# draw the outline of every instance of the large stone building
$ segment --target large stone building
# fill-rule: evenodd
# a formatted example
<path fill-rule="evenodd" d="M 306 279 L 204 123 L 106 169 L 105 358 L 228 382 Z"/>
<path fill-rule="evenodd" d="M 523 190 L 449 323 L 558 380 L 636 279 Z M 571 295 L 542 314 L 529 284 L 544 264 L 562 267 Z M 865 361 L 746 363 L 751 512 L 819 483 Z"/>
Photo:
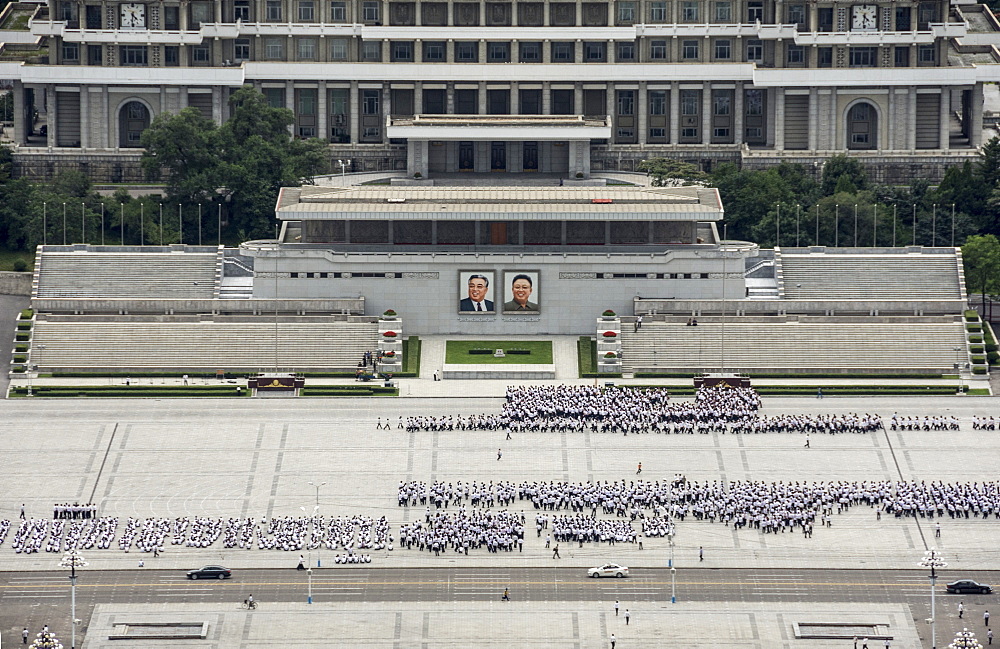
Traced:
<path fill-rule="evenodd" d="M 51 0 L 34 12 L 28 28 L 48 46 L 24 62 L 0 62 L 0 77 L 15 78 L 17 161 L 22 173 L 38 176 L 81 164 L 95 176 L 113 180 L 137 180 L 139 135 L 155 116 L 193 105 L 218 122 L 227 118 L 227 97 L 244 83 L 258 87 L 272 104 L 294 110 L 294 135 L 329 141 L 331 161 L 343 160 L 348 171 L 473 172 L 554 172 L 574 177 L 604 170 L 632 170 L 644 157 L 667 156 L 709 165 L 726 160 L 756 167 L 782 160 L 811 163 L 845 151 L 863 159 L 880 180 L 907 180 L 917 168 L 930 177 L 974 154 L 983 141 L 983 83 L 997 79 L 996 20 L 985 6 L 959 0 L 617 0 L 613 1 L 201 0 Z"/>

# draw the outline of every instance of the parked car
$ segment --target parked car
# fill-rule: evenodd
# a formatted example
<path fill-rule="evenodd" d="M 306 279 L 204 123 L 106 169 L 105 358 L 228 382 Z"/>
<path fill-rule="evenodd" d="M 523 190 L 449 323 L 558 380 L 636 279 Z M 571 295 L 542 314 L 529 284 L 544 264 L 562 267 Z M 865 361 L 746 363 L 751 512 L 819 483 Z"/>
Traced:
<path fill-rule="evenodd" d="M 946 585 L 946 592 L 951 593 L 989 594 L 994 591 L 990 585 L 982 584 L 972 580 L 959 580 Z"/>
<path fill-rule="evenodd" d="M 205 566 L 199 569 L 188 571 L 187 574 L 188 578 L 193 580 L 206 578 L 223 579 L 227 579 L 231 577 L 231 570 L 221 566 Z"/>
<path fill-rule="evenodd" d="M 623 578 L 629 576 L 629 568 L 617 564 L 609 563 L 598 567 L 588 569 L 588 576 L 592 578 L 611 577 Z"/>

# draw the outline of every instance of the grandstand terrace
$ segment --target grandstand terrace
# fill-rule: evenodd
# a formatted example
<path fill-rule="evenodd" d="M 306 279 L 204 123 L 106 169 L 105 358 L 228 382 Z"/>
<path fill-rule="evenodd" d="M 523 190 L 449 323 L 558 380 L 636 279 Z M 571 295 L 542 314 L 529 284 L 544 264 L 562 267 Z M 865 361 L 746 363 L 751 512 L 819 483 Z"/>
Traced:
<path fill-rule="evenodd" d="M 201 317 L 197 316 L 121 316 L 115 317 L 42 315 L 37 317 L 34 328 L 32 361 L 40 371 L 132 373 L 153 372 L 253 372 L 278 368 L 283 371 L 316 372 L 353 372 L 364 351 L 379 349 L 379 335 L 377 319 L 353 316 L 280 316 L 275 323 L 274 317 L 232 316 Z"/>
<path fill-rule="evenodd" d="M 642 327 L 635 333 L 630 327 L 622 331 L 622 372 L 698 372 L 719 370 L 779 374 L 838 373 L 909 374 L 954 372 L 954 362 L 968 362 L 966 336 L 961 317 L 891 318 L 868 319 L 844 317 L 750 317 L 732 318 L 723 325 L 722 317 L 698 318 L 698 326 L 687 326 L 684 317 L 653 316 L 645 318 Z"/>

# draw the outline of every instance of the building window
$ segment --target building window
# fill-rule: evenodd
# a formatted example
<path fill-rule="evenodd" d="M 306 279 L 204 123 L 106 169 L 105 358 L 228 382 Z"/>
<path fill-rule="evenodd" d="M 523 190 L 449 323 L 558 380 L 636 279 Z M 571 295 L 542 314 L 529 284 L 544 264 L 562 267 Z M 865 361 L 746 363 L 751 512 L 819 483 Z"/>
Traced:
<path fill-rule="evenodd" d="M 699 58 L 699 40 L 684 40 L 682 43 L 682 58 L 685 60 L 695 60 Z"/>
<path fill-rule="evenodd" d="M 251 48 L 250 39 L 236 39 L 234 43 L 234 60 L 239 61 L 243 61 L 250 60 L 251 52 Z"/>
<path fill-rule="evenodd" d="M 268 106 L 274 108 L 285 108 L 285 89 L 281 88 L 263 88 L 263 93 L 266 99 Z"/>
<path fill-rule="evenodd" d="M 347 22 L 346 7 L 346 2 L 339 1 L 335 1 L 330 3 L 330 18 L 331 22 Z"/>
<path fill-rule="evenodd" d="M 786 64 L 789 66 L 802 66 L 805 62 L 805 50 L 803 46 L 788 45 L 786 52 Z"/>
<path fill-rule="evenodd" d="M 177 46 L 164 46 L 164 65 L 170 67 L 176 67 L 180 65 L 179 56 L 179 52 L 180 48 Z"/>
<path fill-rule="evenodd" d="M 103 58 L 102 55 L 102 45 L 87 45 L 87 51 L 88 65 L 94 65 L 98 66 L 102 65 Z M 166 58 L 167 50 L 171 49 L 171 47 L 165 47 L 165 60 Z M 172 49 L 176 52 L 177 48 L 175 45 Z M 168 61 L 165 65 L 171 65 Z M 177 63 L 172 64 L 177 66 Z"/>
<path fill-rule="evenodd" d="M 833 32 L 833 8 L 817 8 L 817 31 L 822 32 Z"/>
<path fill-rule="evenodd" d="M 376 115 L 380 114 L 380 90 L 362 90 L 362 113 L 365 115 Z"/>
<path fill-rule="evenodd" d="M 724 93 L 720 92 L 713 97 L 713 113 L 717 116 L 727 116 L 731 114 L 731 105 L 732 97 L 728 92 Z"/>
<path fill-rule="evenodd" d="M 692 23 L 699 21 L 699 5 L 698 1 L 686 0 L 682 3 L 682 22 Z"/>
<path fill-rule="evenodd" d="M 423 47 L 423 62 L 440 62 L 445 61 L 445 48 L 446 46 L 444 41 L 435 41 L 431 42 L 424 42 Z"/>
<path fill-rule="evenodd" d="M 574 51 L 573 43 L 561 42 L 552 42 L 552 62 L 574 62 Z"/>
<path fill-rule="evenodd" d="M 314 0 L 299 0 L 298 7 L 298 18 L 299 22 L 313 22 L 315 19 L 315 4 Z"/>
<path fill-rule="evenodd" d="M 895 11 L 895 31 L 911 31 L 911 7 L 897 7 Z"/>
<path fill-rule="evenodd" d="M 730 137 L 730 129 L 723 127 L 713 128 L 713 139 L 726 139 Z"/>
<path fill-rule="evenodd" d="M 747 14 L 748 22 L 753 23 L 757 21 L 763 21 L 763 2 L 759 0 L 753 0 L 748 3 L 747 10 Z"/>
<path fill-rule="evenodd" d="M 631 90 L 623 90 L 617 92 L 617 114 L 620 116 L 631 116 L 635 114 L 635 91 Z"/>
<path fill-rule="evenodd" d="M 466 63 L 474 63 L 478 62 L 478 42 L 455 42 L 455 57 L 456 61 Z"/>
<path fill-rule="evenodd" d="M 627 142 L 634 139 L 634 129 L 629 127 L 621 127 L 617 129 L 616 139 L 619 141 L 623 141 Z"/>
<path fill-rule="evenodd" d="M 681 96 L 681 112 L 682 116 L 695 116 L 699 114 L 699 91 L 682 91 Z"/>
<path fill-rule="evenodd" d="M 210 51 L 208 45 L 191 46 L 191 58 L 192 64 L 199 65 L 208 65 L 210 60 Z"/>
<path fill-rule="evenodd" d="M 180 28 L 180 21 L 179 6 L 165 6 L 163 9 L 164 29 L 168 31 L 178 31 Z"/>
<path fill-rule="evenodd" d="M 877 48 L 873 47 L 850 47 L 849 63 L 850 67 L 875 67 L 877 59 Z"/>
<path fill-rule="evenodd" d="M 927 45 L 922 45 L 918 46 L 918 64 L 925 65 L 934 65 L 936 62 L 936 46 L 932 43 Z"/>
<path fill-rule="evenodd" d="M 616 59 L 620 62 L 635 61 L 635 42 L 618 42 L 617 47 Z"/>
<path fill-rule="evenodd" d="M 909 67 L 909 47 L 904 46 L 894 48 L 894 63 L 895 67 Z"/>
<path fill-rule="evenodd" d="M 67 42 L 64 41 L 62 45 L 62 59 L 65 61 L 79 61 L 79 44 Z"/>
<path fill-rule="evenodd" d="M 396 62 L 413 62 L 413 43 L 410 41 L 393 41 L 391 44 L 391 61 Z"/>
<path fill-rule="evenodd" d="M 606 62 L 606 44 L 603 42 L 587 42 L 584 44 L 585 60 L 587 62 Z"/>
<path fill-rule="evenodd" d="M 714 52 L 715 50 L 714 56 L 716 60 L 730 60 L 732 56 L 732 42 L 728 39 L 717 39 L 715 42 Z"/>
<path fill-rule="evenodd" d="M 662 1 L 655 1 L 650 4 L 650 21 L 654 23 L 662 23 L 667 21 L 667 3 Z"/>
<path fill-rule="evenodd" d="M 235 0 L 234 7 L 234 21 L 248 22 L 251 20 L 250 7 L 250 0 Z"/>
<path fill-rule="evenodd" d="M 574 113 L 574 90 L 551 90 L 551 96 L 552 108 L 551 113 L 555 115 L 565 115 Z"/>
<path fill-rule="evenodd" d="M 382 47 L 380 41 L 362 41 L 362 59 L 366 62 L 381 62 L 382 58 Z"/>
<path fill-rule="evenodd" d="M 190 6 L 190 19 L 189 29 L 195 30 L 199 29 L 202 23 L 209 23 L 213 21 L 213 12 L 212 3 L 206 2 L 192 2 Z"/>
<path fill-rule="evenodd" d="M 266 5 L 266 20 L 272 22 L 278 22 L 282 20 L 282 8 L 280 0 L 267 0 Z"/>
<path fill-rule="evenodd" d="M 636 6 L 635 2 L 629 1 L 625 2 L 618 2 L 617 7 L 617 23 L 623 25 L 633 24 L 635 21 L 635 10 Z"/>
<path fill-rule="evenodd" d="M 649 115 L 666 115 L 667 110 L 666 91 L 660 90 L 658 91 L 649 91 L 648 95 L 649 99 Z"/>
<path fill-rule="evenodd" d="M 714 21 L 717 23 L 732 23 L 732 3 L 727 0 L 724 1 L 719 1 L 714 3 Z"/>
<path fill-rule="evenodd" d="M 534 63 L 541 62 L 541 42 L 523 42 L 519 44 L 519 62 Z"/>
<path fill-rule="evenodd" d="M 299 38 L 297 45 L 297 59 L 305 61 L 316 59 L 316 40 L 312 38 Z"/>
<path fill-rule="evenodd" d="M 505 63 L 510 62 L 510 44 L 507 42 L 489 42 L 487 47 L 488 59 L 488 63 Z"/>
<path fill-rule="evenodd" d="M 822 47 L 817 49 L 817 67 L 824 68 L 831 68 L 833 60 L 833 52 L 831 47 Z"/>
<path fill-rule="evenodd" d="M 280 60 L 284 58 L 284 38 L 267 38 L 265 41 L 265 58 L 272 60 Z"/>
<path fill-rule="evenodd" d="M 757 89 L 748 89 L 745 94 L 745 114 L 748 116 L 759 116 L 763 115 L 763 90 Z"/>
<path fill-rule="evenodd" d="M 380 23 L 380 11 L 379 2 L 370 0 L 363 3 L 363 22 L 368 23 Z"/>
<path fill-rule="evenodd" d="M 745 130 L 745 138 L 749 140 L 750 139 L 759 139 L 763 137 L 763 132 L 762 127 L 747 127 Z"/>
<path fill-rule="evenodd" d="M 746 44 L 746 58 L 747 62 L 755 62 L 759 63 L 763 61 L 763 41 L 756 39 L 749 39 Z"/>
<path fill-rule="evenodd" d="M 666 60 L 667 56 L 667 41 L 663 40 L 652 40 L 650 46 L 650 56 L 651 60 Z"/>
<path fill-rule="evenodd" d="M 800 4 L 787 5 L 787 17 L 788 23 L 799 25 L 802 25 L 806 23 L 806 17 L 805 6 Z"/>
<path fill-rule="evenodd" d="M 330 39 L 330 56 L 332 61 L 340 61 L 347 60 L 348 56 L 348 43 L 347 39 L 336 38 L 334 39 Z"/>
<path fill-rule="evenodd" d="M 128 45 L 130 46 L 120 46 L 120 60 L 122 65 L 127 66 L 148 66 L 147 55 L 147 46 Z"/>

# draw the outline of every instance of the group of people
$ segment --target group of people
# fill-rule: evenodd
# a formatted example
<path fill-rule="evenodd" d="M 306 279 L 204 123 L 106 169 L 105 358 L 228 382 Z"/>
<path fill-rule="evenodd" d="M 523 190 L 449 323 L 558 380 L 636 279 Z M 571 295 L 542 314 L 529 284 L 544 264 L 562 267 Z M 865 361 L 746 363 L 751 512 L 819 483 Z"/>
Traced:
<path fill-rule="evenodd" d="M 89 519 L 97 517 L 97 506 L 92 503 L 82 504 L 75 503 L 71 504 L 55 504 L 53 507 L 53 519 Z"/>
<path fill-rule="evenodd" d="M 524 539 L 524 517 L 507 511 L 476 510 L 469 513 L 462 507 L 457 513 L 436 512 L 422 520 L 400 525 L 399 535 L 400 547 L 432 552 L 437 556 L 448 551 L 467 554 L 472 550 L 484 548 L 493 553 L 503 551 L 510 552 L 522 550 Z"/>
<path fill-rule="evenodd" d="M 155 555 L 162 551 L 168 540 L 171 545 L 198 548 L 211 548 L 222 536 L 224 549 L 234 548 L 293 551 L 343 548 L 349 555 L 359 550 L 381 550 L 392 544 L 390 525 L 384 517 L 377 518 L 356 515 L 326 518 L 322 516 L 302 517 L 276 517 L 271 519 L 194 517 L 127 519 L 119 536 L 119 518 L 104 517 L 75 522 L 60 520 L 28 519 L 20 522 L 13 535 L 11 546 L 15 552 L 29 554 L 41 551 L 59 553 L 69 550 L 109 549 L 117 540 L 117 548 L 127 553 L 133 549 Z M 0 546 L 4 543 L 11 527 L 10 520 L 0 520 Z"/>
<path fill-rule="evenodd" d="M 900 416 L 894 412 L 891 419 L 890 430 L 893 431 L 899 430 L 906 431 L 917 430 L 932 431 L 960 430 L 960 424 L 958 418 L 954 416 L 926 416 L 921 419 L 920 417 Z M 973 429 L 980 429 L 979 417 L 974 417 Z"/>

